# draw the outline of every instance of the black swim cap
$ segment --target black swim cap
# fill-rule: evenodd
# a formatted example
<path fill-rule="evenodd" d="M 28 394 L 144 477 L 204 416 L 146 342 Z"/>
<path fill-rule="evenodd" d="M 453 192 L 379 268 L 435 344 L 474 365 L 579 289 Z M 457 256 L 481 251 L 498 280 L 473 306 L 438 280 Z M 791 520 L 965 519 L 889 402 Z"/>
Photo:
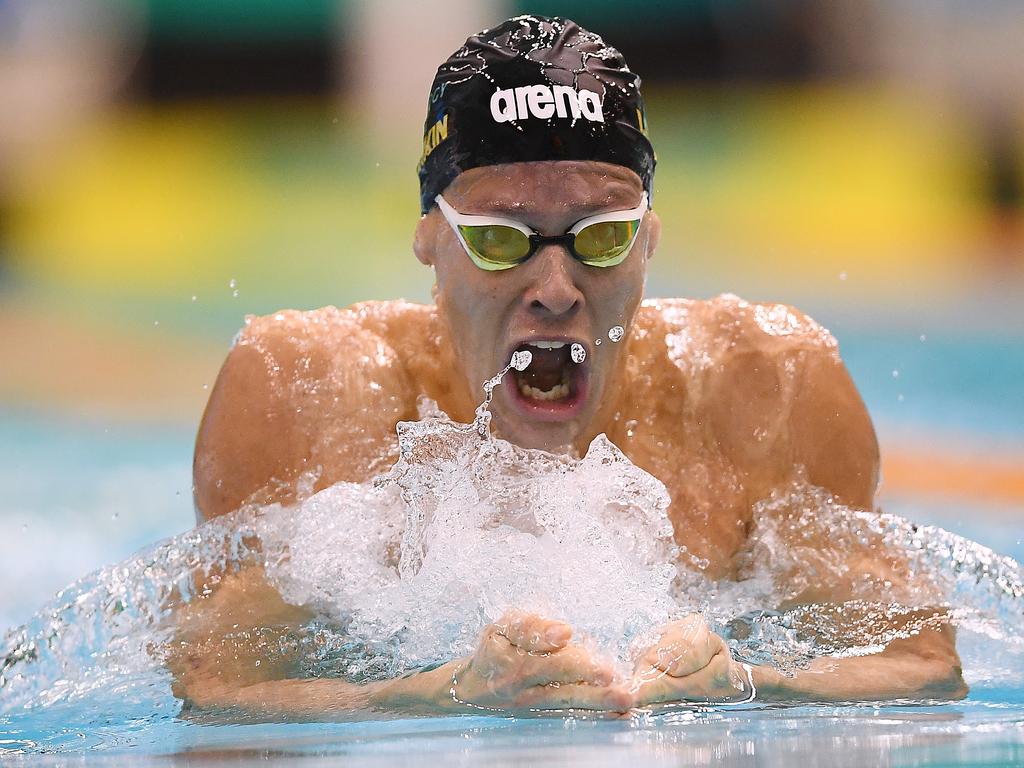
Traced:
<path fill-rule="evenodd" d="M 473 36 L 438 68 L 432 85 L 424 129 L 423 152 L 418 166 L 423 214 L 430 210 L 436 197 L 462 172 L 475 167 L 514 162 L 561 160 L 596 160 L 624 166 L 638 174 L 650 200 L 656 156 L 646 134 L 646 121 L 639 77 L 629 70 L 621 53 L 571 20 L 522 15 Z"/>

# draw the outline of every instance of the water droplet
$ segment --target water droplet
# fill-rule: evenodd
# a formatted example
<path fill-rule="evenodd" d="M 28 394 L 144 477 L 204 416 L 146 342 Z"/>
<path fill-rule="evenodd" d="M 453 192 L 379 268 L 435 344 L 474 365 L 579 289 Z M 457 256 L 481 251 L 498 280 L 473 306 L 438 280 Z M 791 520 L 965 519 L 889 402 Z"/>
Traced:
<path fill-rule="evenodd" d="M 202 386 L 203 390 L 207 390 L 209 385 L 204 383 Z"/>
<path fill-rule="evenodd" d="M 623 338 L 624 334 L 624 328 L 621 326 L 615 326 L 608 330 L 608 338 L 613 342 L 618 342 Z"/>
<path fill-rule="evenodd" d="M 118 512 L 114 512 L 111 516 L 111 520 L 113 521 L 117 521 L 119 517 L 119 513 Z"/>
<path fill-rule="evenodd" d="M 582 344 L 578 343 L 573 343 L 571 346 L 570 353 L 572 361 L 578 364 L 584 362 L 586 355 L 586 351 Z"/>
<path fill-rule="evenodd" d="M 521 350 L 513 353 L 510 364 L 514 368 L 518 371 L 522 372 L 529 366 L 532 361 L 532 353 L 528 350 Z"/>
<path fill-rule="evenodd" d="M 159 320 L 154 320 L 153 325 L 155 326 L 159 326 Z"/>
<path fill-rule="evenodd" d="M 601 338 L 597 338 L 595 341 L 595 346 L 599 346 L 602 344 L 602 340 Z"/>
<path fill-rule="evenodd" d="M 232 278 L 231 278 L 228 285 L 230 289 L 234 289 L 237 287 L 237 283 L 236 279 Z"/>
<path fill-rule="evenodd" d="M 904 395 L 902 394 L 898 394 L 897 399 L 898 402 L 903 402 L 904 400 Z"/>
<path fill-rule="evenodd" d="M 898 378 L 900 374 L 899 370 L 895 368 L 892 372 L 892 377 L 894 378 Z"/>
<path fill-rule="evenodd" d="M 922 343 L 927 341 L 927 337 L 925 334 L 921 334 L 919 338 L 920 342 L 922 342 Z"/>
<path fill-rule="evenodd" d="M 838 277 L 840 281 L 846 281 L 847 279 L 847 273 L 844 271 L 839 273 Z"/>
<path fill-rule="evenodd" d="M 197 301 L 197 295 L 192 295 L 191 298 L 192 303 Z"/>

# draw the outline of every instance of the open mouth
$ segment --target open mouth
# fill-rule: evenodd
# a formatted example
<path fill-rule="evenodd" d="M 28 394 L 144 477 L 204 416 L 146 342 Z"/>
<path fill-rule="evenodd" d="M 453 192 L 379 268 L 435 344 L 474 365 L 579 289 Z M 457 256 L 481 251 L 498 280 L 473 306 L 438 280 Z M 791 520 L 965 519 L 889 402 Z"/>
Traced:
<path fill-rule="evenodd" d="M 536 340 L 516 346 L 515 351 L 529 351 L 532 356 L 531 364 L 523 371 L 511 370 L 515 386 L 512 399 L 535 415 L 543 413 L 553 416 L 567 416 L 582 402 L 586 380 L 586 363 L 573 361 L 573 342 L 569 340 Z M 577 341 L 577 355 L 582 347 Z"/>

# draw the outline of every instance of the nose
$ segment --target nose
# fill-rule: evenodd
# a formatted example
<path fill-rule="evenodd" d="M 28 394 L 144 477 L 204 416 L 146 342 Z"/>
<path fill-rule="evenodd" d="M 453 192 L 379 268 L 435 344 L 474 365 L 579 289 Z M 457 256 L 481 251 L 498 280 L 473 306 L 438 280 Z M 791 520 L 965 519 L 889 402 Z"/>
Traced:
<path fill-rule="evenodd" d="M 533 313 L 548 317 L 559 317 L 575 313 L 583 304 L 586 298 L 578 286 L 574 275 L 577 265 L 564 248 L 556 245 L 549 245 L 540 249 L 530 260 L 527 266 L 532 267 L 529 285 L 524 295 L 524 299 Z"/>

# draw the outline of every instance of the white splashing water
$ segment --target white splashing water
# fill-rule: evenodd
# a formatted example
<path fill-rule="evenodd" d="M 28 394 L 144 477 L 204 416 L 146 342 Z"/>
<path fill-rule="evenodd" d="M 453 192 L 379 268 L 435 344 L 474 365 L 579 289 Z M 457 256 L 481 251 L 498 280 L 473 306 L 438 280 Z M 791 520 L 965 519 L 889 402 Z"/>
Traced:
<path fill-rule="evenodd" d="M 949 605 L 969 680 L 1023 685 L 1024 575 L 1016 562 L 941 529 L 917 526 L 901 518 L 848 509 L 821 490 L 800 482 L 757 505 L 739 582 L 712 582 L 686 566 L 693 559 L 673 542 L 666 488 L 599 435 L 582 460 L 522 449 L 488 434 L 490 395 L 510 369 L 531 362 L 519 356 L 485 385 L 486 397 L 471 425 L 453 423 L 424 400 L 419 421 L 399 423 L 400 459 L 387 474 L 368 483 L 339 483 L 290 505 L 244 508 L 75 582 L 25 625 L 9 632 L 0 646 L 0 712 L 115 692 L 120 701 L 136 701 L 140 710 L 155 706 L 155 690 L 167 697 L 171 680 L 163 662 L 174 637 L 174 608 L 215 584 L 210 575 L 228 569 L 259 565 L 287 601 L 310 608 L 316 619 L 262 645 L 266 657 L 296 653 L 306 674 L 343 676 L 353 680 L 381 679 L 424 664 L 470 655 L 482 628 L 512 607 L 571 622 L 580 636 L 627 667 L 631 655 L 659 624 L 694 611 L 702 612 L 740 658 L 793 671 L 819 656 L 863 655 L 935 622 L 929 615 L 918 618 L 915 606 Z M 809 585 L 843 577 L 849 556 L 886 547 L 903 556 L 899 583 L 861 579 L 845 603 L 777 609 Z M 826 530 L 833 548 L 822 552 L 815 534 Z"/>

